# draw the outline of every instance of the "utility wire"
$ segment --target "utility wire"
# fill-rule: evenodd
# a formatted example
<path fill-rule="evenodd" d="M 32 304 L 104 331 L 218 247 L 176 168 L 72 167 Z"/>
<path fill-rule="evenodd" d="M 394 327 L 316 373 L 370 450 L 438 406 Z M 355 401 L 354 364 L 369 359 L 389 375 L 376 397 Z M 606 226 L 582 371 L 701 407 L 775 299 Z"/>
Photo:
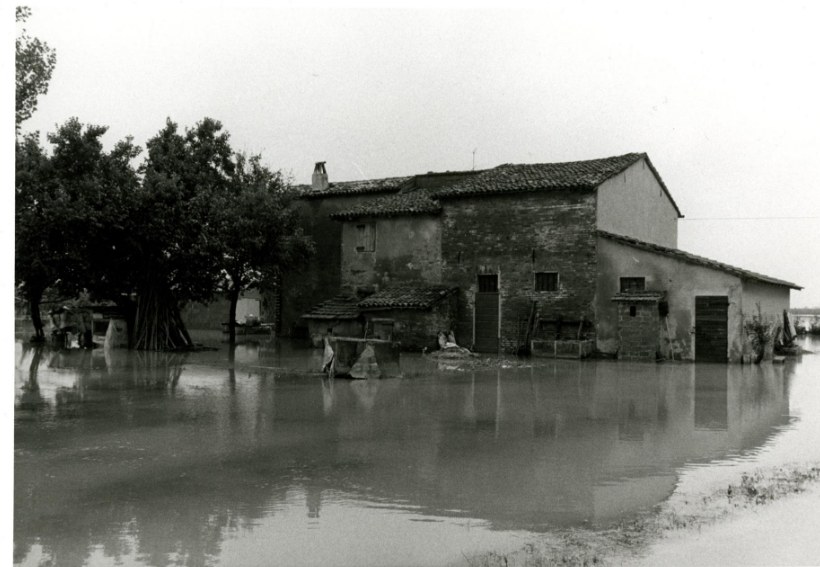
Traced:
<path fill-rule="evenodd" d="M 820 219 L 818 216 L 791 216 L 787 217 L 684 217 L 677 220 L 685 221 L 721 220 L 791 220 Z"/>

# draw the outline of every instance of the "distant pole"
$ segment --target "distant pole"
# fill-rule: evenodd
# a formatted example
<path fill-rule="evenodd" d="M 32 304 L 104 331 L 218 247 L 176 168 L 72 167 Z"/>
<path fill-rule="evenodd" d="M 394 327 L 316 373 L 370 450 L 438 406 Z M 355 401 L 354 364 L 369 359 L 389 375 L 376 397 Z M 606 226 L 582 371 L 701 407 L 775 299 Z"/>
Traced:
<path fill-rule="evenodd" d="M 472 153 L 473 154 L 472 169 L 474 172 L 475 168 L 475 154 L 477 150 L 475 147 Z"/>

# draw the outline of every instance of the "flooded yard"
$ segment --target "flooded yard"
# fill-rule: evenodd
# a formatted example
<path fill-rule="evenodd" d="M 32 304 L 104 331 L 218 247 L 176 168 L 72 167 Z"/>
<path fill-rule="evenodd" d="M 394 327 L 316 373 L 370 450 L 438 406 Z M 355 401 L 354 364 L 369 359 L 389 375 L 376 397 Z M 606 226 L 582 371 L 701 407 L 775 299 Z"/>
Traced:
<path fill-rule="evenodd" d="M 590 361 L 512 359 L 452 371 L 416 354 L 402 355 L 401 377 L 374 381 L 330 380 L 317 373 L 322 353 L 274 340 L 239 345 L 231 363 L 226 346 L 213 339 L 218 350 L 184 354 L 136 353 L 123 350 L 57 352 L 17 342 L 15 396 L 14 564 L 23 565 L 443 565 L 467 562 L 486 553 L 505 554 L 566 529 L 602 530 L 675 501 L 685 502 L 731 483 L 752 468 L 820 460 L 820 357 L 808 354 L 791 358 L 783 365 L 656 364 Z M 820 351 L 820 341 L 805 341 L 806 349 Z"/>

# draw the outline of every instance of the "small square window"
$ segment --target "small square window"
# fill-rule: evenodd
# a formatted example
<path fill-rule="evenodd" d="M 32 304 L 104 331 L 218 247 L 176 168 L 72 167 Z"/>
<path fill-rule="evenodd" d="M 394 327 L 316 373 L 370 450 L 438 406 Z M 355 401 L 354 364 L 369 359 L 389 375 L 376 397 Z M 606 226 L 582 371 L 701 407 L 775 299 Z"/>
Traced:
<path fill-rule="evenodd" d="M 482 293 L 498 293 L 498 278 L 497 274 L 492 274 L 490 275 L 478 275 L 478 291 Z"/>
<path fill-rule="evenodd" d="M 620 277 L 620 292 L 625 293 L 645 291 L 645 277 Z"/>
<path fill-rule="evenodd" d="M 551 292 L 558 291 L 558 272 L 535 272 L 535 291 L 544 291 Z"/>
<path fill-rule="evenodd" d="M 360 224 L 356 226 L 357 233 L 356 237 L 357 239 L 356 250 L 359 252 L 371 252 L 375 251 L 375 225 L 371 223 L 369 224 Z"/>

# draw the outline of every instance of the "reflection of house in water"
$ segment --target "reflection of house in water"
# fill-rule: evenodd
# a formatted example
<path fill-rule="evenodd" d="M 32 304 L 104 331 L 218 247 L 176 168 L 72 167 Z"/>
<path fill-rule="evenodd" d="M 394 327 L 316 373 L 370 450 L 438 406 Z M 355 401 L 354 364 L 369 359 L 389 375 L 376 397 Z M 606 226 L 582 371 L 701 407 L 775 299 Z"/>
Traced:
<path fill-rule="evenodd" d="M 711 365 L 700 365 L 695 367 L 695 387 L 694 424 L 696 430 L 728 430 L 728 382 L 725 376 L 725 369 L 717 368 Z"/>
<path fill-rule="evenodd" d="M 309 518 L 313 518 L 315 519 L 320 517 L 321 503 L 322 493 L 323 491 L 322 487 L 313 486 L 312 484 L 305 487 L 305 498 L 308 511 L 307 514 Z"/>
<path fill-rule="evenodd" d="M 661 375 L 652 367 L 600 365 L 561 366 L 553 379 L 543 375 L 551 369 L 523 370 L 511 373 L 479 372 L 467 377 L 456 393 L 430 384 L 425 400 L 433 406 L 399 404 L 400 396 L 377 396 L 366 420 L 339 397 L 335 407 L 341 429 L 339 449 L 342 458 L 360 458 L 365 450 L 385 457 L 358 479 L 383 494 L 406 495 L 409 501 L 435 513 L 451 514 L 450 509 L 488 520 L 503 528 L 533 527 L 558 524 L 575 525 L 582 521 L 605 521 L 659 503 L 674 490 L 677 468 L 687 462 L 706 461 L 760 446 L 775 427 L 785 422 L 788 411 L 782 368 L 714 366 L 696 375 L 694 367 L 670 366 Z M 394 411 L 407 417 L 415 434 L 389 430 Z M 362 434 L 385 427 L 389 429 L 378 436 L 379 450 L 358 440 Z"/>

